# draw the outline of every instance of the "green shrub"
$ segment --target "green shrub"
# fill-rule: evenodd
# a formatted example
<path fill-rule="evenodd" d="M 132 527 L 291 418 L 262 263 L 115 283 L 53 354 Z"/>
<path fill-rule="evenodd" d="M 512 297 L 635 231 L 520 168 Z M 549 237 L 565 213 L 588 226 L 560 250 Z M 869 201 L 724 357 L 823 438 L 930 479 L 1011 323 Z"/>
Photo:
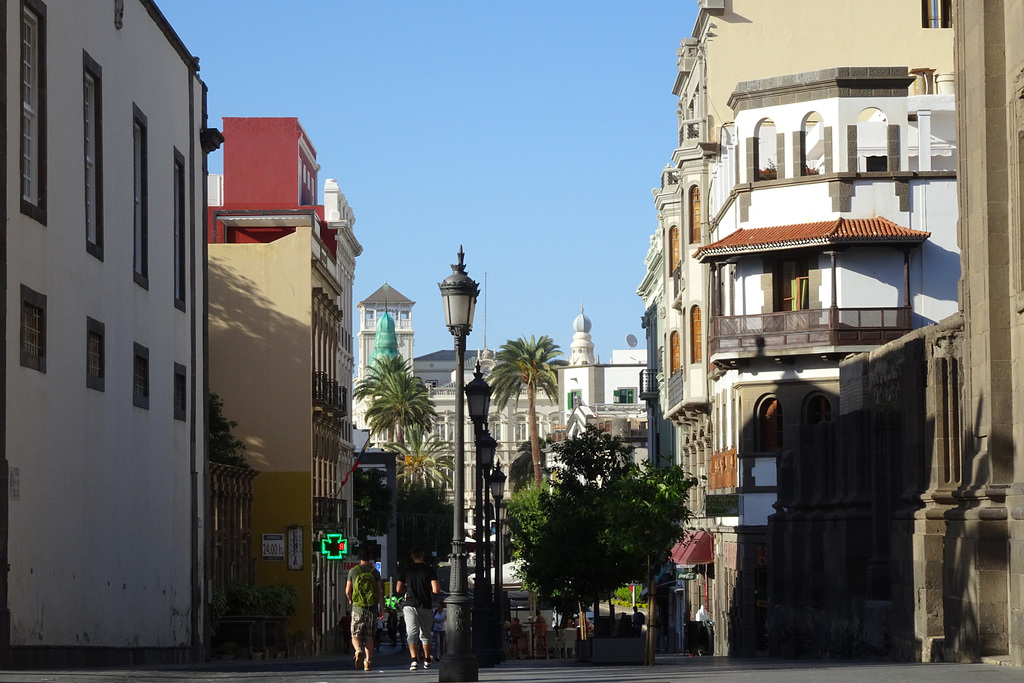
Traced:
<path fill-rule="evenodd" d="M 294 586 L 287 584 L 281 584 L 269 586 L 251 586 L 243 584 L 233 584 L 227 588 L 223 595 L 224 611 L 217 616 L 230 615 L 234 616 L 249 615 L 259 615 L 277 617 L 287 617 L 293 615 L 296 609 L 298 600 L 298 591 Z"/>

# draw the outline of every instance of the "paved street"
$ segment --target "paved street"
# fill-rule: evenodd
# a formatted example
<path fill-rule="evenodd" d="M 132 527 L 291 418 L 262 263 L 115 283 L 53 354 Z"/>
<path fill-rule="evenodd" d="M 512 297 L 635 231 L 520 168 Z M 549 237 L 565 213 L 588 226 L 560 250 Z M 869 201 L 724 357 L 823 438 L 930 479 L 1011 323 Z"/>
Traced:
<path fill-rule="evenodd" d="M 717 683 L 739 682 L 776 683 L 958 683 L 965 681 L 984 683 L 1024 682 L 1024 669 L 982 664 L 893 664 L 889 663 L 715 658 L 690 658 L 678 655 L 659 656 L 655 667 L 629 666 L 595 666 L 566 660 L 511 661 L 492 669 L 481 669 L 479 681 L 515 681 L 519 683 L 537 683 L 553 681 L 560 683 L 664 683 L 710 681 Z M 0 671 L 0 683 L 34 683 L 76 681 L 94 683 L 121 682 L 159 683 L 189 681 L 323 683 L 372 679 L 378 683 L 437 681 L 437 670 L 408 671 L 405 654 L 388 647 L 377 659 L 373 673 L 353 670 L 349 657 L 245 662 L 215 662 L 204 665 L 143 670 L 136 669 L 53 671 Z"/>

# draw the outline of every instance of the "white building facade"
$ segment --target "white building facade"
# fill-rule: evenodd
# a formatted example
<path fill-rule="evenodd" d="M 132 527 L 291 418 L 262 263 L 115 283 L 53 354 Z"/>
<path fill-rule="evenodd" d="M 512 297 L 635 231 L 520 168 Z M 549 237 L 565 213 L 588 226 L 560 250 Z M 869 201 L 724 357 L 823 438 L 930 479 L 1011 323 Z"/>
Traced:
<path fill-rule="evenodd" d="M 792 362 L 813 347 L 784 349 L 780 363 L 759 367 L 767 352 L 758 353 L 758 324 L 787 303 L 773 265 L 786 250 L 803 251 L 788 267 L 796 282 L 797 304 L 808 308 L 898 308 L 899 326 L 886 330 L 887 335 L 941 318 L 955 297 L 956 249 L 940 215 L 956 209 L 950 187 L 955 149 L 950 98 L 934 97 L 952 87 L 951 21 L 944 3 L 896 3 L 868 0 L 841 9 L 815 0 L 798 0 L 783 7 L 757 0 L 701 0 L 695 27 L 677 51 L 678 144 L 653 193 L 658 222 L 645 263 L 648 271 L 638 290 L 646 305 L 644 323 L 652 359 L 641 392 L 652 414 L 650 442 L 661 464 L 672 462 L 709 482 L 691 497 L 695 528 L 709 532 L 711 559 L 697 564 L 696 578 L 678 582 L 660 607 L 668 614 L 664 645 L 669 649 L 686 649 L 685 616 L 703 606 L 717 625 L 713 646 L 717 653 L 748 655 L 766 651 L 767 546 L 759 520 L 767 520 L 778 480 L 773 461 L 761 458 L 745 438 L 758 431 L 749 395 L 759 381 L 766 396 L 781 380 L 826 394 L 837 388 L 836 356 L 808 358 L 798 373 Z M 875 68 L 885 81 L 902 64 L 901 82 L 874 92 L 862 82 L 848 92 L 852 71 L 819 79 L 795 76 L 816 69 Z M 845 230 L 875 229 L 884 224 L 835 224 L 840 218 L 861 221 L 884 219 L 892 240 L 878 244 L 830 244 Z M 734 233 L 749 251 L 729 243 L 736 253 L 701 251 Z M 800 239 L 783 245 L 749 231 L 775 228 Z M 747 331 L 753 370 L 742 369 L 740 339 Z M 808 50 L 806 36 L 828 34 Z M 743 396 L 728 387 L 748 382 Z M 788 421 L 802 414 L 799 406 L 785 414 Z M 831 325 L 828 315 L 819 312 L 817 324 Z M 827 340 L 839 353 L 847 341 Z M 866 333 L 853 346 L 870 347 Z M 831 239 L 823 226 L 829 222 L 837 232 Z M 738 541 L 736 530 L 753 533 Z M 866 317 L 854 326 L 870 327 Z"/>
<path fill-rule="evenodd" d="M 4 226 L 5 274 L 3 280 L 7 347 L 3 367 L 5 397 L 2 403 L 4 496 L 0 567 L 1 623 L 0 661 L 5 666 L 200 660 L 206 643 L 206 451 L 205 192 L 206 154 L 219 146 L 220 133 L 206 128 L 205 91 L 198 64 L 151 0 L 128 0 L 101 4 L 25 0 L 3 3 L 7 64 Z"/>

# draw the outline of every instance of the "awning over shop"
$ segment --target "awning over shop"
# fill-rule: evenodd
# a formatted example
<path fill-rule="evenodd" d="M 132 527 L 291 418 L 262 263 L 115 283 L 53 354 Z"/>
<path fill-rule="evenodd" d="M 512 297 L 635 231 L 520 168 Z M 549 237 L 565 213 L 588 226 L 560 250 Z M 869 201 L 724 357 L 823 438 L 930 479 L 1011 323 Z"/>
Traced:
<path fill-rule="evenodd" d="M 671 559 L 678 565 L 691 565 L 714 563 L 714 543 L 713 536 L 710 532 L 702 531 L 696 531 L 674 546 L 671 553 Z"/>

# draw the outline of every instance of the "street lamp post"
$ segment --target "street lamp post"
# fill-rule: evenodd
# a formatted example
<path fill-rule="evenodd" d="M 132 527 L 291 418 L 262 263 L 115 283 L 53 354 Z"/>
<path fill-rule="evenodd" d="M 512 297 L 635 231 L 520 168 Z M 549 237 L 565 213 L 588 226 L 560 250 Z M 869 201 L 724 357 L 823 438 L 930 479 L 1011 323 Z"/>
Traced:
<path fill-rule="evenodd" d="M 495 639 L 494 646 L 501 654 L 500 660 L 504 660 L 503 628 L 504 620 L 504 606 L 502 566 L 503 558 L 503 548 L 501 524 L 501 512 L 506 476 L 502 471 L 499 464 L 492 470 L 489 482 L 490 491 L 494 501 L 495 535 L 495 572 L 494 599 L 492 609 L 492 618 L 494 622 Z"/>
<path fill-rule="evenodd" d="M 439 682 L 474 682 L 479 680 L 479 664 L 469 645 L 470 629 L 466 571 L 464 501 L 465 447 L 464 434 L 465 400 L 464 393 L 464 366 L 466 339 L 471 330 L 479 288 L 478 284 L 467 275 L 463 261 L 464 254 L 460 244 L 457 264 L 452 265 L 453 272 L 439 285 L 444 304 L 445 322 L 454 338 L 456 357 L 456 404 L 453 523 L 451 570 L 448 600 L 450 627 L 448 637 L 449 649 L 439 664 Z"/>
<path fill-rule="evenodd" d="M 490 644 L 490 609 L 488 605 L 490 590 L 486 561 L 488 549 L 485 533 L 483 507 L 486 496 L 484 478 L 493 463 L 495 441 L 490 436 L 486 428 L 490 402 L 491 388 L 484 379 L 478 362 L 473 380 L 468 383 L 465 389 L 470 418 L 474 426 L 475 464 L 475 487 L 474 524 L 476 531 L 476 557 L 472 613 L 473 617 L 472 648 L 480 667 L 492 667 L 497 663 Z"/>

